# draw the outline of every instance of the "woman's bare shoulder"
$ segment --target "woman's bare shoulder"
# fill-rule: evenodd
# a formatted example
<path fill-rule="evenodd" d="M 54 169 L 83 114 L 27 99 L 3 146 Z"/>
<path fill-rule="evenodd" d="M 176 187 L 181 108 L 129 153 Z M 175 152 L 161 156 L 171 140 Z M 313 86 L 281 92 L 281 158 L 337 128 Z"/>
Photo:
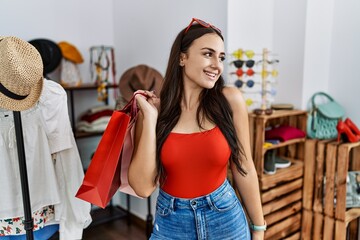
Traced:
<path fill-rule="evenodd" d="M 243 96 L 241 92 L 238 88 L 229 86 L 227 86 L 223 88 L 223 93 L 225 97 L 229 103 L 232 108 L 234 109 L 235 106 L 239 107 L 240 104 L 240 106 L 244 104 L 245 104 Z"/>

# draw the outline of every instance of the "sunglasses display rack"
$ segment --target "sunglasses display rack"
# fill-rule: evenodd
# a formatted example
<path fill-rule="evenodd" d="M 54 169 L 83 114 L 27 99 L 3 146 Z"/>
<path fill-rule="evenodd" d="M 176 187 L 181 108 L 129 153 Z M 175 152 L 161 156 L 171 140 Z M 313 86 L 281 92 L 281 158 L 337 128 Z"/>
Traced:
<path fill-rule="evenodd" d="M 240 89 L 244 95 L 249 111 L 253 111 L 257 114 L 271 114 L 272 110 L 270 107 L 271 102 L 273 102 L 276 94 L 275 84 L 278 73 L 276 66 L 279 60 L 275 59 L 270 59 L 274 56 L 268 49 L 264 48 L 262 52 L 258 54 L 251 50 L 244 50 L 240 48 L 231 54 L 234 58 L 229 65 L 233 67 L 230 71 L 230 76 L 232 80 L 236 76 L 234 83 L 235 86 Z"/>

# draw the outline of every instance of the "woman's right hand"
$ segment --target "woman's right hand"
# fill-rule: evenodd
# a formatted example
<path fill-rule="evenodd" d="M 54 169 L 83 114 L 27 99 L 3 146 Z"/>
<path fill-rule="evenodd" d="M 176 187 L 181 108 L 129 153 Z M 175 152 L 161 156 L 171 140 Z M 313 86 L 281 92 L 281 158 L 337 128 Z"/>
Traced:
<path fill-rule="evenodd" d="M 160 103 L 160 99 L 153 93 L 155 92 L 144 90 L 139 90 L 134 93 L 136 100 L 138 106 L 141 112 L 145 119 L 157 122 L 158 112 L 158 108 Z M 135 94 L 137 93 L 142 93 L 140 94 Z"/>

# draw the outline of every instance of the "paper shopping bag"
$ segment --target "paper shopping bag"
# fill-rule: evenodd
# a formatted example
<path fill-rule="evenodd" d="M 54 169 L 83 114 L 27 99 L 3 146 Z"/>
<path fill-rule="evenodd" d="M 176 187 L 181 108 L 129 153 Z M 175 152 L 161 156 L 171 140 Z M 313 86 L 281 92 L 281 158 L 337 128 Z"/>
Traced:
<path fill-rule="evenodd" d="M 128 130 L 124 140 L 122 152 L 120 160 L 121 162 L 120 182 L 121 182 L 120 186 L 119 191 L 139 198 L 143 198 L 139 196 L 138 196 L 133 189 L 129 184 L 128 179 L 128 172 L 129 166 L 131 162 L 132 157 L 134 148 L 135 126 L 137 115 L 131 120 L 131 121 L 129 125 L 128 126 Z"/>
<path fill-rule="evenodd" d="M 120 186 L 119 191 L 139 198 L 143 197 L 138 196 L 133 189 L 129 184 L 128 179 L 128 171 L 131 161 L 133 153 L 134 147 L 135 127 L 139 109 L 137 107 L 135 98 L 133 97 L 129 104 L 122 109 L 121 111 L 125 113 L 129 113 L 131 118 L 128 126 L 126 134 L 124 139 L 122 151 L 120 158 L 120 168 L 121 170 L 119 178 L 120 178 Z"/>
<path fill-rule="evenodd" d="M 76 197 L 103 208 L 107 205 L 120 186 L 120 169 L 119 158 L 130 120 L 130 116 L 124 112 L 118 111 L 114 111 L 100 141 L 88 168 L 85 174 L 83 182 L 78 191 Z"/>

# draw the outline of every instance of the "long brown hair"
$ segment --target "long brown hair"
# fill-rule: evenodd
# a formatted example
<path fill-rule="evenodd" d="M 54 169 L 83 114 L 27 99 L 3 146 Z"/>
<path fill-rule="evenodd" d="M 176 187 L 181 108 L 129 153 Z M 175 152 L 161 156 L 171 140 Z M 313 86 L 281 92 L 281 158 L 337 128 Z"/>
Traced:
<path fill-rule="evenodd" d="M 167 175 L 161 162 L 161 149 L 166 139 L 177 123 L 181 114 L 181 101 L 184 89 L 183 82 L 183 74 L 182 69 L 179 65 L 181 53 L 186 53 L 194 40 L 206 34 L 215 33 L 224 41 L 222 34 L 211 27 L 206 28 L 198 24 L 193 24 L 187 32 L 183 29 L 177 36 L 172 46 L 168 62 L 168 64 L 160 96 L 161 105 L 156 127 L 157 137 L 157 167 L 158 171 L 155 181 L 156 183 L 159 179 L 161 184 Z M 199 106 L 197 110 L 197 122 L 201 128 L 201 119 L 207 119 L 219 127 L 226 139 L 231 149 L 231 153 L 230 160 L 234 162 L 238 170 L 242 175 L 246 175 L 246 171 L 242 167 L 242 157 L 245 157 L 243 148 L 238 139 L 233 121 L 233 114 L 229 104 L 222 92 L 225 84 L 223 77 L 220 76 L 214 87 L 210 89 L 203 89 L 199 98 Z"/>

